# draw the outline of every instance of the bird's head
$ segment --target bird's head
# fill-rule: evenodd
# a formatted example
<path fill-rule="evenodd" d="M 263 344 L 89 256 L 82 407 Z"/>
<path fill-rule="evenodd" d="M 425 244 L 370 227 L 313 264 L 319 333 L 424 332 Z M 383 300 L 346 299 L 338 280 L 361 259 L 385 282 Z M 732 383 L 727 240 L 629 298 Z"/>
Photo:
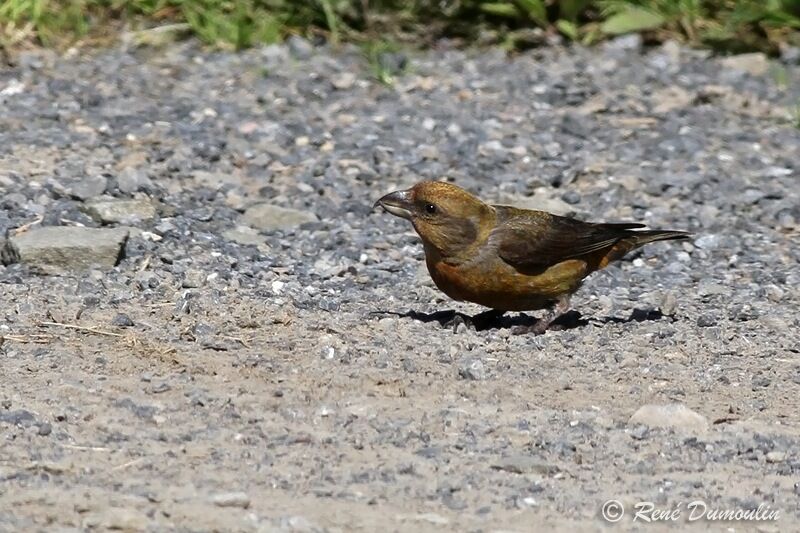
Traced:
<path fill-rule="evenodd" d="M 493 209 L 465 190 L 450 183 L 427 181 L 418 183 L 410 189 L 392 192 L 378 200 L 374 206 L 379 205 L 393 215 L 410 220 L 426 245 L 433 246 L 443 258 L 456 256 L 478 240 L 491 225 Z"/>

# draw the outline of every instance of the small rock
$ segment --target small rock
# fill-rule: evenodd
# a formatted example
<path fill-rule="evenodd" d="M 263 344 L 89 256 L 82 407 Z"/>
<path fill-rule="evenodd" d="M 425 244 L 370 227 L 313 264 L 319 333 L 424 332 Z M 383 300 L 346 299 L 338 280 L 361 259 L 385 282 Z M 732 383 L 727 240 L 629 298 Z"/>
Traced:
<path fill-rule="evenodd" d="M 787 64 L 796 65 L 800 64 L 800 47 L 796 46 L 789 45 L 785 43 L 781 43 L 780 50 L 781 54 L 780 55 L 782 61 Z"/>
<path fill-rule="evenodd" d="M 122 313 L 118 313 L 114 318 L 111 323 L 115 326 L 122 327 L 133 327 L 135 324 L 133 320 L 126 314 Z"/>
<path fill-rule="evenodd" d="M 117 185 L 120 191 L 127 194 L 131 194 L 138 191 L 153 186 L 145 171 L 131 167 L 127 167 L 121 171 L 117 177 Z"/>
<path fill-rule="evenodd" d="M 664 294 L 660 308 L 662 315 L 670 317 L 674 315 L 678 306 L 678 300 L 676 295 L 673 291 L 669 291 Z"/>
<path fill-rule="evenodd" d="M 729 317 L 731 320 L 748 321 L 757 319 L 759 315 L 758 311 L 751 305 L 746 303 L 744 304 L 739 304 L 730 309 L 729 313 Z"/>
<path fill-rule="evenodd" d="M 107 178 L 100 175 L 85 177 L 71 188 L 71 194 L 75 197 L 81 200 L 85 200 L 99 196 L 103 194 L 107 187 Z"/>
<path fill-rule="evenodd" d="M 221 235 L 226 239 L 235 242 L 241 245 L 251 245 L 255 246 L 264 245 L 264 237 L 259 234 L 257 230 L 249 226 L 237 226 L 236 228 L 225 230 Z"/>
<path fill-rule="evenodd" d="M 356 81 L 356 77 L 353 73 L 349 72 L 343 72 L 336 75 L 331 78 L 331 82 L 334 88 L 338 90 L 346 90 L 350 89 L 354 85 Z"/>
<path fill-rule="evenodd" d="M 413 515 L 398 515 L 397 519 L 405 521 L 419 521 L 428 523 L 439 526 L 445 526 L 450 523 L 450 519 L 437 513 L 429 512 Z"/>
<path fill-rule="evenodd" d="M 318 526 L 303 516 L 296 515 L 294 516 L 282 517 L 280 520 L 280 531 L 296 533 L 309 533 L 321 530 Z"/>
<path fill-rule="evenodd" d="M 606 44 L 605 47 L 610 50 L 629 51 L 637 51 L 641 49 L 643 45 L 643 41 L 642 36 L 638 33 L 630 33 L 632 34 L 623 35 L 615 38 Z"/>
<path fill-rule="evenodd" d="M 146 531 L 151 523 L 145 514 L 135 509 L 113 507 L 106 510 L 88 515 L 83 522 L 83 528 L 88 529 L 134 531 Z"/>
<path fill-rule="evenodd" d="M 155 217 L 156 211 L 152 203 L 146 200 L 126 200 L 110 199 L 108 200 L 96 200 L 88 203 L 85 207 L 86 213 L 94 219 L 105 224 L 132 224 L 142 221 L 151 219 Z"/>
<path fill-rule="evenodd" d="M 707 313 L 697 317 L 697 323 L 698 327 L 705 328 L 709 328 L 717 325 L 717 317 L 711 314 Z"/>
<path fill-rule="evenodd" d="M 148 392 L 154 394 L 158 394 L 170 391 L 172 387 L 168 383 L 164 382 L 157 383 L 159 384 L 154 384 L 148 388 Z"/>
<path fill-rule="evenodd" d="M 37 433 L 40 436 L 47 436 L 51 434 L 52 432 L 52 425 L 49 423 L 45 422 L 40 424 Z"/>
<path fill-rule="evenodd" d="M 261 203 L 252 206 L 246 210 L 242 218 L 243 222 L 252 227 L 261 231 L 271 231 L 282 229 L 294 228 L 308 222 L 313 222 L 318 221 L 318 217 L 314 213 L 310 212 L 287 208 L 265 203 Z"/>
<path fill-rule="evenodd" d="M 292 56 L 297 59 L 307 59 L 311 57 L 314 51 L 313 45 L 306 39 L 297 35 L 292 35 L 287 39 L 286 43 Z"/>
<path fill-rule="evenodd" d="M 654 92 L 651 98 L 654 103 L 653 112 L 659 114 L 663 114 L 678 109 L 683 109 L 690 105 L 694 100 L 695 96 L 678 86 L 672 86 Z"/>
<path fill-rule="evenodd" d="M 182 281 L 182 288 L 197 288 L 201 287 L 205 284 L 206 278 L 205 273 L 199 270 L 195 269 L 191 269 L 186 272 Z"/>
<path fill-rule="evenodd" d="M 35 421 L 35 417 L 32 412 L 22 409 L 11 411 L 0 411 L 0 422 L 8 423 L 8 424 L 20 426 L 26 426 L 30 425 Z"/>
<path fill-rule="evenodd" d="M 708 420 L 703 416 L 691 410 L 683 404 L 669 404 L 663 405 L 650 404 L 640 407 L 630 418 L 627 424 L 635 426 L 641 424 L 653 428 L 670 428 L 687 432 L 705 432 L 709 426 Z"/>
<path fill-rule="evenodd" d="M 771 451 L 766 454 L 765 458 L 767 463 L 780 463 L 786 461 L 786 453 L 779 451 Z"/>
<path fill-rule="evenodd" d="M 486 378 L 486 372 L 484 363 L 480 359 L 468 357 L 463 360 L 462 361 L 459 368 L 459 376 L 465 379 L 472 380 L 482 380 Z"/>
<path fill-rule="evenodd" d="M 581 199 L 581 195 L 575 191 L 571 190 L 564 193 L 561 198 L 568 204 L 573 205 L 580 203 Z"/>
<path fill-rule="evenodd" d="M 709 234 L 703 235 L 694 240 L 693 243 L 696 247 L 707 250 L 713 250 L 719 247 L 720 239 L 718 235 Z"/>
<path fill-rule="evenodd" d="M 213 504 L 219 507 L 236 507 L 245 509 L 249 507 L 251 501 L 249 496 L 243 492 L 230 492 L 226 493 L 215 494 L 212 498 Z"/>
<path fill-rule="evenodd" d="M 639 424 L 634 427 L 629 433 L 632 438 L 636 440 L 643 440 L 647 439 L 650 433 L 650 429 L 645 424 Z"/>
<path fill-rule="evenodd" d="M 731 56 L 720 59 L 720 64 L 724 67 L 744 72 L 756 76 L 762 76 L 768 72 L 770 64 L 768 58 L 764 53 L 757 52 Z"/>
<path fill-rule="evenodd" d="M 5 248 L 12 247 L 14 252 L 5 255 L 16 257 L 21 262 L 42 267 L 54 267 L 70 269 L 82 269 L 95 265 L 109 268 L 115 266 L 122 257 L 129 232 L 127 228 L 102 229 L 81 227 L 47 226 L 33 229 L 13 237 L 7 243 Z"/>

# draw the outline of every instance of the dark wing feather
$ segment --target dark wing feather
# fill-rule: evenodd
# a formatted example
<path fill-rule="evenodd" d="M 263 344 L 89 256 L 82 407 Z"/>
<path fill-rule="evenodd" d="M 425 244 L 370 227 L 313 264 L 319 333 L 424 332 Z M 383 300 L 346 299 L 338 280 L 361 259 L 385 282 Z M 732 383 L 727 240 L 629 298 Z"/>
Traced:
<path fill-rule="evenodd" d="M 594 224 L 543 212 L 523 210 L 506 206 L 495 206 L 498 218 L 496 227 L 491 238 L 497 245 L 498 253 L 503 260 L 514 266 L 531 268 L 540 267 L 547 267 L 568 259 L 575 258 L 612 246 L 621 239 L 632 235 L 631 229 L 643 227 L 642 224 L 629 223 L 613 224 Z"/>

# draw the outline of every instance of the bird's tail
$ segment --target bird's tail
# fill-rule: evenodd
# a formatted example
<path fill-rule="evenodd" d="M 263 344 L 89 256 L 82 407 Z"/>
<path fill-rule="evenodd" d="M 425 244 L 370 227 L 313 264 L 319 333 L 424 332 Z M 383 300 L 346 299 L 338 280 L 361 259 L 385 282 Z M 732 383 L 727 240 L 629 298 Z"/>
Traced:
<path fill-rule="evenodd" d="M 644 230 L 640 231 L 629 231 L 628 235 L 619 240 L 603 257 L 600 262 L 599 267 L 603 268 L 613 261 L 620 259 L 629 252 L 649 243 L 664 240 L 681 240 L 690 238 L 692 234 L 684 231 L 670 230 Z"/>
<path fill-rule="evenodd" d="M 646 230 L 631 232 L 630 238 L 625 240 L 632 240 L 635 248 L 653 242 L 667 240 L 687 239 L 691 237 L 691 233 L 683 231 L 671 230 Z"/>

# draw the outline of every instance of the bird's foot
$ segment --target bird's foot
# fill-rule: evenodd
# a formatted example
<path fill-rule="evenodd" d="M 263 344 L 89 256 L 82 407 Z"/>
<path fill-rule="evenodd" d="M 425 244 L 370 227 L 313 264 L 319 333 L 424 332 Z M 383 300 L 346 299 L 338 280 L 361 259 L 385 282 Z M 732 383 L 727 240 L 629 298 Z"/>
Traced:
<path fill-rule="evenodd" d="M 510 332 L 515 335 L 531 334 L 538 335 L 544 334 L 549 329 L 564 329 L 559 325 L 553 323 L 569 311 L 569 297 L 563 296 L 558 299 L 553 307 L 541 318 L 537 322 L 530 326 L 517 326 Z"/>
<path fill-rule="evenodd" d="M 448 329 L 452 329 L 454 333 L 457 333 L 460 325 L 463 325 L 467 329 L 471 329 L 469 328 L 475 329 L 474 325 L 472 324 L 471 317 L 457 312 L 455 312 L 452 318 L 448 320 L 442 324 L 443 328 Z"/>

